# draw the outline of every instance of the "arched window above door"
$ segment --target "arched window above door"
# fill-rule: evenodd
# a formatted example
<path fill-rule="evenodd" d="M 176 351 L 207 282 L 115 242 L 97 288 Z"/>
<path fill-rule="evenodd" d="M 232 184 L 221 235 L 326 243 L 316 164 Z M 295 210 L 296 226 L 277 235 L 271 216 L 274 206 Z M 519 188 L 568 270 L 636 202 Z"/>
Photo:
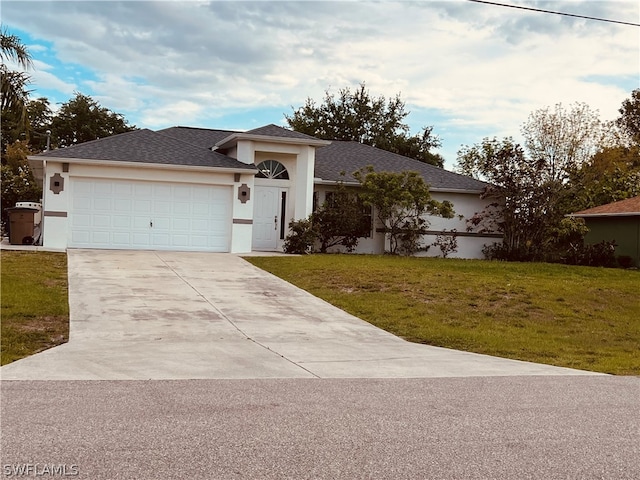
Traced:
<path fill-rule="evenodd" d="M 289 180 L 289 175 L 287 169 L 279 162 L 275 160 L 266 160 L 256 165 L 259 171 L 256 176 L 258 178 L 276 179 L 283 180 Z"/>

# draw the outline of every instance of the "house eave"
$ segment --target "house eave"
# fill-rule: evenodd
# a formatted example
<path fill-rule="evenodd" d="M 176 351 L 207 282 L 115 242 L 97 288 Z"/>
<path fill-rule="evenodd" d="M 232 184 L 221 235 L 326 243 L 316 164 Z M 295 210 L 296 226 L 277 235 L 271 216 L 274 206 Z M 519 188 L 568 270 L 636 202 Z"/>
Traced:
<path fill-rule="evenodd" d="M 116 167 L 154 169 L 189 171 L 197 171 L 210 172 L 212 171 L 226 173 L 239 173 L 244 174 L 253 173 L 254 175 L 258 172 L 257 168 L 248 165 L 247 168 L 241 168 L 194 165 L 183 165 L 121 161 L 107 160 L 85 159 L 57 157 L 48 158 L 40 156 L 27 156 L 28 162 L 44 162 L 48 161 L 53 162 L 86 165 Z"/>
<path fill-rule="evenodd" d="M 627 217 L 640 216 L 640 212 L 620 212 L 618 213 L 607 213 L 585 214 L 570 214 L 566 216 L 568 217 L 588 218 L 609 217 Z"/>
<path fill-rule="evenodd" d="M 453 193 L 481 195 L 485 190 L 455 189 L 457 188 L 431 187 L 429 189 L 430 192 L 443 193 Z M 335 185 L 340 183 L 346 186 L 360 186 L 359 182 L 348 181 L 344 181 L 326 180 L 321 178 L 315 177 L 314 180 L 314 184 L 319 185 Z"/>

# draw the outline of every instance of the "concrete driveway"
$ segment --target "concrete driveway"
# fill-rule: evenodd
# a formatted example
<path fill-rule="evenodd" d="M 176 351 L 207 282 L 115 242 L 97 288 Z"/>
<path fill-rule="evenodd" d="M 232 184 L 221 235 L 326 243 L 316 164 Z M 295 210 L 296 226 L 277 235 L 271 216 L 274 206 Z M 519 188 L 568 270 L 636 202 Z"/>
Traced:
<path fill-rule="evenodd" d="M 510 360 L 410 343 L 377 328 L 253 266 L 238 256 L 225 254 L 135 251 L 69 250 L 68 255 L 71 323 L 69 343 L 1 367 L 0 376 L 3 380 L 91 380 L 293 378 L 407 378 L 529 375 L 590 375 L 594 373 Z"/>

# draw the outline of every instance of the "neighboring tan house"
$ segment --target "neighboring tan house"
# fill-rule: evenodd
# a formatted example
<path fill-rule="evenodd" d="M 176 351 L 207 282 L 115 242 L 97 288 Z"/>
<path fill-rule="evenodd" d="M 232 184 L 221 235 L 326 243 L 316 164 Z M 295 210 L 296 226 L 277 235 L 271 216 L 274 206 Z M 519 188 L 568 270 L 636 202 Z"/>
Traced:
<path fill-rule="evenodd" d="M 594 244 L 604 241 L 616 241 L 616 256 L 627 256 L 632 258 L 633 265 L 640 266 L 640 196 L 631 198 L 607 204 L 571 214 L 572 217 L 583 218 L 589 231 L 585 237 L 585 243 Z"/>
<path fill-rule="evenodd" d="M 174 127 L 154 132 L 146 128 L 28 157 L 37 178 L 43 180 L 43 246 L 56 249 L 77 248 L 177 250 L 244 253 L 252 251 L 281 251 L 290 220 L 307 217 L 338 181 L 357 184 L 351 173 L 370 164 L 378 171 L 418 171 L 430 186 L 434 198 L 453 202 L 456 213 L 455 219 L 430 218 L 432 234 L 424 240 L 428 243 L 439 233 L 455 229 L 460 232 L 458 252 L 452 256 L 482 258 L 482 246 L 500 239 L 500 235 L 482 235 L 467 233 L 465 220 L 484 208 L 485 202 L 480 199 L 485 183 L 398 155 L 354 142 L 326 141 L 272 125 L 245 132 L 181 127 Z M 372 235 L 360 240 L 359 253 L 384 253 L 385 235 L 377 231 L 372 215 Z M 439 254 L 433 246 L 428 254 Z"/>

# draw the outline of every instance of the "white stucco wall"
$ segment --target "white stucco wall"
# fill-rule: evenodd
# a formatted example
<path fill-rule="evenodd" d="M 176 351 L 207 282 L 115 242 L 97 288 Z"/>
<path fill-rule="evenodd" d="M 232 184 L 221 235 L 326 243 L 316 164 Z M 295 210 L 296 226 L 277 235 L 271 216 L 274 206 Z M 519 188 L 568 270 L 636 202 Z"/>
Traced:
<path fill-rule="evenodd" d="M 439 201 L 447 200 L 453 203 L 455 212 L 454 218 L 448 219 L 431 215 L 426 219 L 430 222 L 429 230 L 435 233 L 431 235 L 424 235 L 422 239 L 422 245 L 431 245 L 428 250 L 419 253 L 415 256 L 442 256 L 442 252 L 439 247 L 432 245 L 437 240 L 437 233 L 444 231 L 450 232 L 454 229 L 461 234 L 456 236 L 457 244 L 457 251 L 447 255 L 452 258 L 484 258 L 482 251 L 484 246 L 501 240 L 497 238 L 478 235 L 468 236 L 466 220 L 485 208 L 488 201 L 480 198 L 479 194 L 475 194 L 451 192 L 431 192 L 433 198 Z M 361 238 L 354 253 L 367 254 L 380 254 L 390 251 L 389 241 L 383 233 L 375 231 L 382 226 L 375 216 L 374 212 L 373 220 L 374 224 L 373 235 L 367 238 Z M 334 186 L 326 185 L 316 185 L 315 189 L 318 193 L 318 205 L 322 205 L 325 200 L 326 192 L 334 190 Z M 334 252 L 345 251 L 340 247 L 334 247 L 329 251 Z"/>
<path fill-rule="evenodd" d="M 62 162 L 56 162 L 48 161 L 44 171 L 43 188 L 43 212 L 42 243 L 45 248 L 65 250 L 67 246 L 68 228 L 68 216 L 70 180 L 68 172 L 63 172 L 63 166 Z M 63 190 L 56 194 L 51 191 L 50 186 L 51 179 L 57 172 L 63 179 Z"/>

